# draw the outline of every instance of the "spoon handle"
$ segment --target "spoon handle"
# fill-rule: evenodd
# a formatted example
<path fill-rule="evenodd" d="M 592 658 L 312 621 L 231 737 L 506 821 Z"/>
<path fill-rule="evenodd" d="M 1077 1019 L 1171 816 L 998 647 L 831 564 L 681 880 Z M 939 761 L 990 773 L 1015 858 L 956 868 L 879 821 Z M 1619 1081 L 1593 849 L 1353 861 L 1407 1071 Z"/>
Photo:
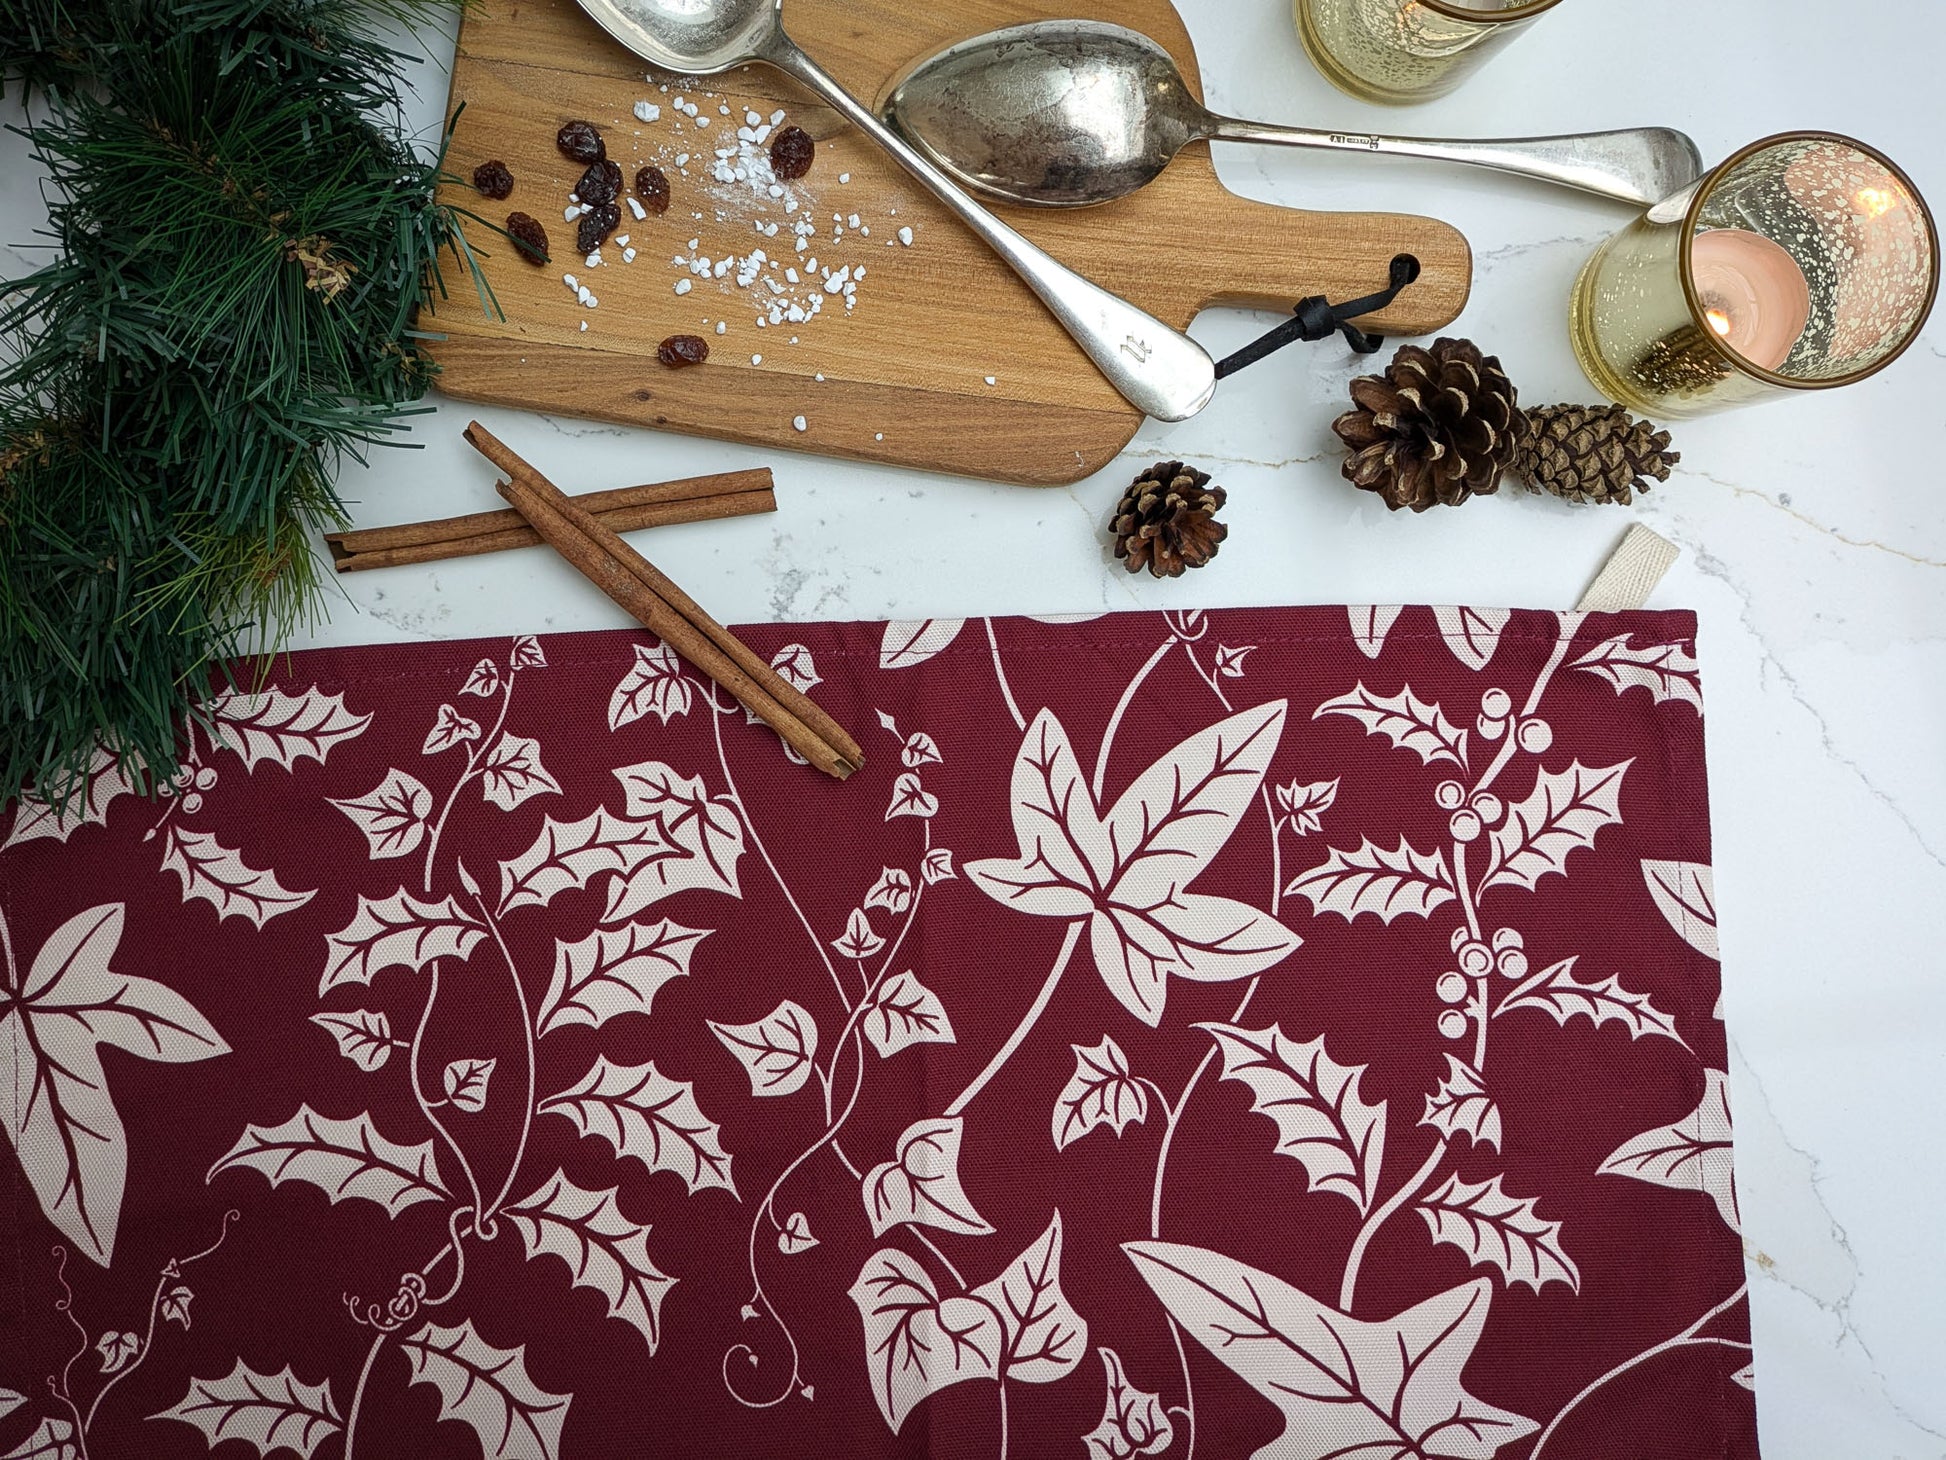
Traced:
<path fill-rule="evenodd" d="M 761 52 L 761 58 L 807 86 L 859 131 L 880 145 L 1023 279 L 1110 382 L 1132 404 L 1159 421 L 1177 421 L 1192 417 L 1208 403 L 1215 389 L 1214 362 L 1194 340 L 1062 265 L 965 193 L 941 171 L 884 125 L 780 29 Z"/>
<path fill-rule="evenodd" d="M 1208 135 L 1213 139 L 1417 157 L 1479 166 L 1531 177 L 1634 204 L 1650 206 L 1694 181 L 1704 169 L 1694 142 L 1683 133 L 1668 128 L 1643 128 L 1558 136 L 1470 140 L 1402 137 L 1318 130 L 1259 123 L 1212 115 Z"/>

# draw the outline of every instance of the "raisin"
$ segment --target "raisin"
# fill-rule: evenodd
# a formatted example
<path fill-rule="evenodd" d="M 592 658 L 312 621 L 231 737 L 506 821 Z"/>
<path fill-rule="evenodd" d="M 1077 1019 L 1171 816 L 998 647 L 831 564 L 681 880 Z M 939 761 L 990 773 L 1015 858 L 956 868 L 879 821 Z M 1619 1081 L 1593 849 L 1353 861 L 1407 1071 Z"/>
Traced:
<path fill-rule="evenodd" d="M 599 247 L 618 226 L 620 219 L 619 209 L 612 202 L 595 207 L 582 213 L 577 224 L 577 249 L 584 254 L 590 253 Z"/>
<path fill-rule="evenodd" d="M 479 192 L 490 199 L 501 200 L 509 197 L 514 185 L 513 176 L 502 161 L 495 159 L 480 164 L 473 172 L 473 184 Z"/>
<path fill-rule="evenodd" d="M 804 177 L 809 171 L 815 156 L 815 144 L 804 130 L 794 125 L 785 128 L 775 136 L 770 145 L 770 158 L 773 174 L 780 180 L 794 180 Z"/>
<path fill-rule="evenodd" d="M 666 367 L 677 368 L 698 365 L 706 361 L 709 354 L 709 346 L 703 338 L 695 335 L 682 334 L 669 336 L 658 345 L 657 357 Z"/>
<path fill-rule="evenodd" d="M 507 216 L 506 231 L 516 244 L 518 252 L 530 262 L 539 265 L 549 262 L 549 248 L 547 236 L 541 224 L 527 213 L 515 211 Z"/>
<path fill-rule="evenodd" d="M 562 153 L 573 160 L 586 164 L 602 161 L 606 156 L 605 144 L 600 134 L 592 124 L 584 120 L 571 120 L 563 125 L 557 134 L 557 146 Z"/>
<path fill-rule="evenodd" d="M 652 215 L 660 215 L 666 212 L 670 204 L 671 194 L 668 179 L 661 169 L 651 164 L 638 169 L 634 182 L 635 193 L 645 210 Z"/>
<path fill-rule="evenodd" d="M 604 160 L 590 165 L 575 185 L 574 193 L 582 205 L 598 206 L 615 202 L 622 186 L 622 173 L 619 165 L 611 160 Z"/>

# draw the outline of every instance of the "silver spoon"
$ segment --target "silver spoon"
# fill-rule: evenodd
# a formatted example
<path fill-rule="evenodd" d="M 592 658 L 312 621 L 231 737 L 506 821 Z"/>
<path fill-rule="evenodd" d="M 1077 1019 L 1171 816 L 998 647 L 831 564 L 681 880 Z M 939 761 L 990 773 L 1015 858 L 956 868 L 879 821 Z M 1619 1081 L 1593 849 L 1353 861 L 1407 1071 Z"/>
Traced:
<path fill-rule="evenodd" d="M 1086 20 L 1052 20 L 1009 27 L 957 43 L 911 66 L 895 84 L 883 108 L 891 124 L 962 185 L 1003 201 L 1045 207 L 1083 207 L 1124 197 L 1154 180 L 1185 144 L 1202 139 L 1260 142 L 1343 151 L 1374 152 L 1472 164 L 1541 179 L 1639 205 L 1651 205 L 1700 177 L 1702 161 L 1690 137 L 1662 127 L 1574 135 L 1473 141 L 1379 136 L 1250 123 L 1211 113 L 1193 96 L 1170 55 L 1149 37 L 1120 26 Z"/>
<path fill-rule="evenodd" d="M 627 48 L 662 69 L 688 75 L 714 75 L 748 63 L 766 63 L 799 81 L 885 150 L 992 248 L 1030 287 L 1121 394 L 1148 415 L 1164 421 L 1186 420 L 1209 402 L 1215 386 L 1214 363 L 1202 346 L 1126 301 L 1075 274 L 997 218 L 851 96 L 783 31 L 782 0 L 579 0 L 594 20 Z"/>

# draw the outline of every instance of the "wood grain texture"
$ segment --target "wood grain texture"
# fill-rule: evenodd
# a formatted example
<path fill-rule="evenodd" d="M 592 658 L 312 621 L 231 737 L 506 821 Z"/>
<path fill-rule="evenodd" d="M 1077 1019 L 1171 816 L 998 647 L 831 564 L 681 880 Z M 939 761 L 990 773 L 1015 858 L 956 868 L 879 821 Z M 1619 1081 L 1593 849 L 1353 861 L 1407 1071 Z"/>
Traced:
<path fill-rule="evenodd" d="M 499 223 L 515 208 L 541 219 L 555 247 L 553 264 L 538 269 L 477 228 L 506 320 L 484 319 L 463 285 L 429 318 L 446 393 L 471 400 L 1042 486 L 1073 482 L 1100 468 L 1130 440 L 1142 422 L 1017 279 L 881 153 L 774 71 L 749 67 L 701 82 L 656 76 L 602 33 L 572 0 L 485 0 L 463 20 L 452 84 L 453 104 L 464 104 L 448 161 L 462 178 L 489 156 L 504 160 L 518 181 L 505 204 L 456 185 L 446 199 Z M 1064 262 L 1179 328 L 1213 303 L 1286 309 L 1302 296 L 1354 297 L 1382 286 L 1392 255 L 1413 252 L 1424 272 L 1394 305 L 1365 321 L 1382 333 L 1421 334 L 1449 323 L 1465 304 L 1472 272 L 1468 244 L 1450 225 L 1406 214 L 1325 214 L 1264 205 L 1228 193 L 1199 144 L 1140 195 L 1084 211 L 1002 210 L 1011 222 Z M 786 214 L 707 179 L 715 147 L 730 142 L 747 106 L 767 117 L 780 107 L 819 141 L 812 173 L 793 187 L 831 261 L 868 263 L 855 311 L 831 308 L 801 326 L 755 327 L 760 287 L 700 279 L 681 297 L 670 261 L 693 237 L 712 258 L 757 247 L 794 263 Z M 967 35 L 1041 16 L 1083 14 L 1143 29 L 1172 51 L 1193 88 L 1200 85 L 1188 37 L 1168 0 L 967 0 L 922 7 L 905 0 L 788 0 L 790 31 L 861 98 L 876 98 L 908 61 Z M 626 176 L 653 160 L 669 172 L 674 198 L 665 217 L 622 221 L 639 257 L 625 265 L 611 241 L 601 268 L 583 269 L 561 210 L 580 170 L 553 147 L 554 131 L 571 116 L 595 121 Z M 714 353 L 702 369 L 671 371 L 654 360 L 657 343 L 673 332 L 703 333 Z M 679 90 L 699 101 L 706 88 L 711 127 L 671 130 L 671 102 Z M 873 232 L 831 244 L 832 214 L 855 212 Z M 580 308 L 561 273 L 584 275 L 600 307 Z M 642 97 L 664 108 L 660 122 L 638 123 L 629 109 Z M 784 222 L 776 238 L 758 238 L 752 220 Z M 686 179 L 670 163 L 680 149 L 692 154 Z M 901 224 L 914 230 L 911 248 L 894 241 Z"/>

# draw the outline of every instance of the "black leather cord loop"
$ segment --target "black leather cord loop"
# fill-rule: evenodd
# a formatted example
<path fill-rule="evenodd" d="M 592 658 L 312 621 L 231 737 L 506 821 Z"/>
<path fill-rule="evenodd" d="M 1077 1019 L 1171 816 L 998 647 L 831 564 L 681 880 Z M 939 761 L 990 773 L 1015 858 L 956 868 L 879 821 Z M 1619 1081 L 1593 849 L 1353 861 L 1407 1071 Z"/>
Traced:
<path fill-rule="evenodd" d="M 1295 342 L 1323 340 L 1335 332 L 1341 332 L 1352 350 L 1363 355 L 1377 352 L 1383 337 L 1363 332 L 1348 322 L 1388 306 L 1397 295 L 1420 275 L 1420 262 L 1410 254 L 1399 254 L 1391 260 L 1388 287 L 1376 293 L 1333 306 L 1322 296 L 1306 297 L 1295 306 L 1293 317 L 1216 364 L 1215 375 L 1221 380 Z"/>

